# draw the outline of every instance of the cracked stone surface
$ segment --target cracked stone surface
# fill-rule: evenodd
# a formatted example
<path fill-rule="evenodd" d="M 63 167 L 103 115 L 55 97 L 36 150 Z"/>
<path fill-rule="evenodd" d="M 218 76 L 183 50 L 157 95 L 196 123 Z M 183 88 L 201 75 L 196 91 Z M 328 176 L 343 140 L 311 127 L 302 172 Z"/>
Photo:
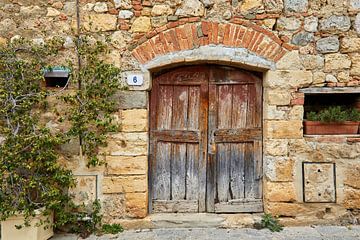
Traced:
<path fill-rule="evenodd" d="M 301 227 L 285 227 L 284 230 L 278 233 L 273 233 L 266 229 L 258 230 L 249 228 L 231 229 L 209 228 L 176 228 L 135 230 L 131 230 L 115 235 L 91 236 L 87 239 L 92 240 L 141 240 L 211 240 L 221 239 L 236 240 L 244 239 L 249 240 L 265 240 L 269 239 L 276 240 L 326 240 L 330 239 L 335 240 L 360 240 L 360 226 L 356 226 L 323 226 Z M 52 240 L 75 240 L 82 239 L 74 235 L 69 234 L 65 235 L 57 235 L 50 239 Z"/>

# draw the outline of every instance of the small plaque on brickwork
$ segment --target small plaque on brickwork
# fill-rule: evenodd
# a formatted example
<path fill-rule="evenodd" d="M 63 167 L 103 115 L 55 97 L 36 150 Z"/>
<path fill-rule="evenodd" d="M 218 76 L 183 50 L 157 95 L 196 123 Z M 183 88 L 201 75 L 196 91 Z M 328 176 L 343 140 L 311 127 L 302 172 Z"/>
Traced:
<path fill-rule="evenodd" d="M 129 74 L 127 77 L 127 84 L 130 86 L 139 86 L 143 85 L 144 80 L 144 76 L 141 74 Z"/>

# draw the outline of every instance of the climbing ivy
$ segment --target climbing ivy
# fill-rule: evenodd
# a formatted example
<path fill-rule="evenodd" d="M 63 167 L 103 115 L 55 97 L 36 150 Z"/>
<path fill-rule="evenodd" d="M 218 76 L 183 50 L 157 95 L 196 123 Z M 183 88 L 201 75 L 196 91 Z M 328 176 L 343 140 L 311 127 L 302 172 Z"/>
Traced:
<path fill-rule="evenodd" d="M 71 200 L 64 190 L 74 186 L 74 180 L 71 172 L 58 164 L 58 146 L 65 142 L 60 132 L 56 134 L 39 121 L 39 116 L 42 108 L 46 106 L 45 102 L 48 92 L 41 87 L 43 79 L 42 69 L 47 68 L 47 61 L 48 57 L 56 55 L 58 50 L 62 43 L 59 39 L 54 39 L 43 45 L 35 45 L 28 41 L 21 39 L 0 48 L 0 135 L 2 140 L 0 144 L 0 219 L 3 220 L 22 211 L 25 218 L 25 225 L 29 225 L 29 220 L 35 214 L 37 210 L 42 208 L 44 214 L 49 216 L 52 211 L 61 216 L 65 216 L 66 207 Z M 60 218 L 56 224 L 62 224 L 67 220 Z"/>
<path fill-rule="evenodd" d="M 24 225 L 28 225 L 38 209 L 48 216 L 55 212 L 55 227 L 69 224 L 77 227 L 77 231 L 86 235 L 97 230 L 101 227 L 100 205 L 98 201 L 94 202 L 92 211 L 86 212 L 82 206 L 74 204 L 68 190 L 75 186 L 75 181 L 71 171 L 60 165 L 58 161 L 61 154 L 60 146 L 76 138 L 80 140 L 80 155 L 86 159 L 89 167 L 101 164 L 99 153 L 100 147 L 105 146 L 108 133 L 116 130 L 117 126 L 114 122 L 113 115 L 117 109 L 114 94 L 120 89 L 119 80 L 120 69 L 106 62 L 103 57 L 109 52 L 105 44 L 100 42 L 90 42 L 85 36 L 75 40 L 77 53 L 79 58 L 77 63 L 69 61 L 62 67 L 68 67 L 71 71 L 70 82 L 70 88 L 59 94 L 59 100 L 63 100 L 67 107 L 66 111 L 58 112 L 60 119 L 71 124 L 66 132 L 55 131 L 47 127 L 41 117 L 43 113 L 48 111 L 47 97 L 56 93 L 48 91 L 44 86 L 44 70 L 51 70 L 50 59 L 58 56 L 63 44 L 63 40 L 55 38 L 46 43 L 37 45 L 23 39 L 14 42 L 0 48 L 0 221 L 22 212 L 25 217 Z M 82 221 L 90 216 L 91 221 Z"/>
<path fill-rule="evenodd" d="M 113 113 L 117 110 L 113 95 L 120 89 L 119 80 L 120 69 L 111 64 L 105 62 L 103 57 L 109 52 L 104 43 L 98 41 L 91 44 L 88 38 L 84 37 L 77 41 L 77 50 L 80 66 L 71 64 L 70 63 L 72 83 L 78 87 L 75 93 L 68 94 L 62 98 L 70 106 L 68 114 L 68 118 L 71 123 L 71 127 L 68 133 L 69 137 L 79 137 L 81 148 L 81 155 L 86 158 L 88 167 L 98 165 L 102 163 L 99 157 L 99 148 L 106 145 L 106 137 L 109 132 L 115 131 L 117 127 L 114 123 Z"/>

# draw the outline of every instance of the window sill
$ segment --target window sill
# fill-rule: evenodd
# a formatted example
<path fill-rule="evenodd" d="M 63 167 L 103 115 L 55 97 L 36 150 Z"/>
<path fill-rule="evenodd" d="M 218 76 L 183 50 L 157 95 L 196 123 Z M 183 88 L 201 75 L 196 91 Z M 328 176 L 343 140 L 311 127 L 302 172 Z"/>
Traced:
<path fill-rule="evenodd" d="M 312 142 L 319 142 L 338 143 L 356 143 L 360 142 L 360 134 L 354 134 L 352 135 L 304 135 L 305 140 Z"/>

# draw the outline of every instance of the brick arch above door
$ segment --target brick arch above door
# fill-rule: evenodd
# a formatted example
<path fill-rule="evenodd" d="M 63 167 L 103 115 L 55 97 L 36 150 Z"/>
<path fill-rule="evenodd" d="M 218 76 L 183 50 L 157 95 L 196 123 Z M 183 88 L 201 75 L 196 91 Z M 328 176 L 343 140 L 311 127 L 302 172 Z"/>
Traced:
<path fill-rule="evenodd" d="M 214 48 L 219 47 L 224 50 L 228 49 L 232 49 L 235 54 L 254 56 L 266 62 L 265 65 L 271 65 L 275 63 L 283 57 L 287 51 L 293 49 L 293 47 L 276 36 L 274 33 L 248 21 L 237 19 L 232 20 L 232 23 L 221 23 L 205 21 L 199 22 L 188 22 L 184 19 L 163 27 L 147 34 L 141 38 L 132 52 L 134 57 L 143 65 L 155 61 L 160 58 L 165 56 L 178 55 L 184 52 L 185 54 L 205 47 L 210 47 Z M 230 52 L 223 52 L 224 56 L 232 57 Z M 243 53 L 237 53 L 240 49 Z M 258 60 L 254 60 L 255 66 Z M 228 59 L 229 63 L 233 59 Z M 144 67 L 148 69 L 152 67 Z M 269 69 L 270 67 L 264 67 Z"/>

